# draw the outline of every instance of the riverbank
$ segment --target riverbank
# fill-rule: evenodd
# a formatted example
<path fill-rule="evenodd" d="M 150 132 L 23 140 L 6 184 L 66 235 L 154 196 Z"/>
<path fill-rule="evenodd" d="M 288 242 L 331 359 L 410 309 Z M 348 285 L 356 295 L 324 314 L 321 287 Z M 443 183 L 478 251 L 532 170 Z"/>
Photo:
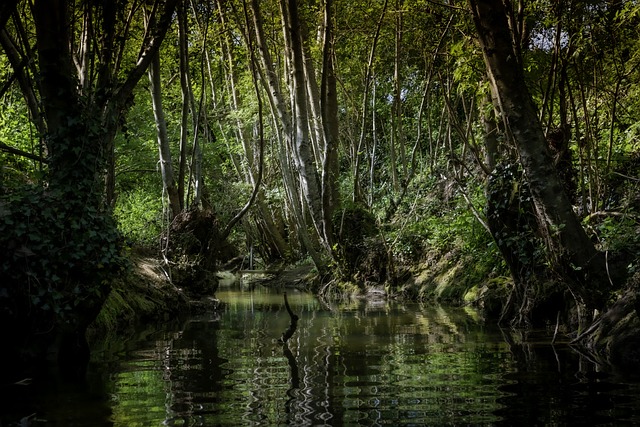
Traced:
<path fill-rule="evenodd" d="M 99 314 L 88 330 L 88 339 L 105 335 L 122 333 L 142 322 L 153 321 L 165 321 L 190 311 L 190 302 L 183 292 L 170 281 L 168 274 L 162 265 L 161 261 L 151 256 L 135 254 L 131 256 L 131 269 L 121 277 L 114 280 L 111 291 Z"/>
<path fill-rule="evenodd" d="M 280 268 L 277 274 L 255 282 L 269 286 L 275 283 L 279 286 L 303 289 L 330 299 L 380 299 L 391 298 L 401 301 L 430 301 L 465 306 L 472 306 L 477 309 L 481 317 L 488 321 L 497 320 L 509 297 L 509 291 L 513 286 L 511 279 L 497 270 L 490 270 L 490 263 L 480 261 L 466 254 L 450 253 L 446 256 L 428 258 L 403 272 L 402 280 L 396 287 L 376 283 L 358 284 L 333 281 L 321 285 L 316 272 L 311 265 L 299 265 L 289 268 Z M 89 339 L 110 334 L 124 333 L 142 322 L 168 321 L 182 315 L 202 310 L 208 300 L 210 309 L 215 302 L 214 295 L 195 300 L 169 280 L 170 273 L 165 270 L 161 261 L 150 255 L 131 255 L 132 268 L 127 274 L 113 283 L 112 290 L 100 313 L 88 331 Z M 608 309 L 577 331 L 561 325 L 560 334 L 564 336 L 564 340 L 574 340 L 574 344 L 584 349 L 601 363 L 620 367 L 625 370 L 640 364 L 640 352 L 635 350 L 640 339 L 640 319 L 638 315 L 639 304 L 636 289 L 640 289 L 640 274 L 635 274 L 624 287 L 626 291 L 613 300 Z"/>

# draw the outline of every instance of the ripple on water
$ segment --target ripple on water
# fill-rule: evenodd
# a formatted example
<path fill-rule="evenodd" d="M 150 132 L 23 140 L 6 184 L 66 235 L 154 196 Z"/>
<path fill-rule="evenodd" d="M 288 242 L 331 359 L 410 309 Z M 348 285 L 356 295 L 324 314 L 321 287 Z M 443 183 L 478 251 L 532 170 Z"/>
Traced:
<path fill-rule="evenodd" d="M 512 344 L 505 343 L 500 334 L 492 334 L 467 320 L 459 326 L 442 311 L 434 315 L 425 310 L 414 313 L 412 308 L 404 308 L 396 313 L 390 306 L 368 311 L 356 307 L 343 311 L 324 311 L 311 304 L 293 306 L 300 315 L 299 327 L 286 350 L 274 341 L 288 325 L 289 318 L 281 306 L 281 296 L 269 295 L 268 304 L 257 304 L 253 296 L 243 295 L 243 300 L 231 305 L 216 324 L 193 323 L 170 339 L 158 340 L 139 352 L 128 354 L 114 376 L 113 392 L 114 425 L 300 425 L 476 425 L 515 424 L 530 417 L 541 425 L 555 420 L 566 421 L 567 411 L 585 412 L 585 406 L 593 406 L 593 420 L 607 420 L 621 414 L 630 418 L 638 404 L 638 397 L 593 381 L 583 384 L 576 378 L 557 395 L 548 392 L 560 382 L 551 375 L 557 360 L 553 354 L 551 371 L 522 371 L 528 364 L 516 359 Z M 567 355 L 560 353 L 559 359 L 570 361 Z M 539 365 L 543 358 L 531 359 Z"/>

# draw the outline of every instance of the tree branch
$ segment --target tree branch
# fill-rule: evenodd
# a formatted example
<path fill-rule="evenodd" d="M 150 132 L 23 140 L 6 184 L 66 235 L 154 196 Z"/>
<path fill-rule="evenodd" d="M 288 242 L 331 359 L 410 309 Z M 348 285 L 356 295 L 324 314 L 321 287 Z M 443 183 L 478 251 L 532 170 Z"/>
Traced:
<path fill-rule="evenodd" d="M 48 163 L 48 160 L 44 158 L 37 155 L 32 154 L 9 146 L 4 143 L 0 142 L 0 151 L 8 152 L 9 153 L 44 163 Z"/>
<path fill-rule="evenodd" d="M 163 10 L 155 26 L 149 30 L 148 44 L 142 46 L 138 60 L 134 69 L 128 75 L 125 81 L 114 96 L 116 110 L 119 106 L 124 105 L 135 87 L 145 73 L 149 66 L 153 57 L 159 50 L 160 46 L 166 35 L 168 29 L 171 24 L 178 0 L 166 0 Z"/>
<path fill-rule="evenodd" d="M 287 342 L 295 332 L 297 328 L 297 322 L 299 318 L 292 310 L 289 305 L 286 292 L 285 291 L 284 296 L 285 307 L 290 316 L 291 320 L 290 324 L 287 330 L 284 332 L 279 340 L 283 344 Z"/>
<path fill-rule="evenodd" d="M 0 30 L 4 29 L 5 26 L 9 18 L 14 11 L 17 5 L 18 0 L 3 0 L 0 6 Z"/>

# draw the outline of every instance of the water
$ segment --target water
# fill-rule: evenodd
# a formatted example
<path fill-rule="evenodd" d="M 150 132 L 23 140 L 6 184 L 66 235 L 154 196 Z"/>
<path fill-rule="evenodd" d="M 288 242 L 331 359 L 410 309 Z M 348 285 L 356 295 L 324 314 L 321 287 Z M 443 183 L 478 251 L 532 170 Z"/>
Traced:
<path fill-rule="evenodd" d="M 288 290 L 290 305 L 299 316 L 298 329 L 286 347 L 276 341 L 289 325 L 281 291 L 257 287 L 254 291 L 226 288 L 216 295 L 225 305 L 220 313 L 201 316 L 180 323 L 147 328 L 125 341 L 110 341 L 94 351 L 86 381 L 71 383 L 54 376 L 23 385 L 2 385 L 0 426 L 17 425 L 27 415 L 34 425 L 69 426 L 127 426 L 318 425 L 572 425 L 577 424 L 630 425 L 640 423 L 640 385 L 614 373 L 600 372 L 596 365 L 565 345 L 550 346 L 537 339 L 523 337 L 479 322 L 474 311 L 389 302 L 353 302 L 325 305 L 309 294 Z"/>

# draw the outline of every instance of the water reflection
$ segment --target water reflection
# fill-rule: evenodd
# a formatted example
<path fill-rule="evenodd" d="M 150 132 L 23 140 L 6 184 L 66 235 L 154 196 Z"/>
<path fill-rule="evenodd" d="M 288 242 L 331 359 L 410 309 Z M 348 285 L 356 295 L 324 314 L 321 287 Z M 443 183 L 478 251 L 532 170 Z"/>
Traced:
<path fill-rule="evenodd" d="M 19 411 L 3 412 L 2 426 L 35 412 L 50 425 L 104 425 L 129 426 L 176 425 L 187 426 L 236 425 L 514 425 L 558 425 L 599 422 L 612 425 L 639 422 L 640 394 L 637 385 L 597 371 L 595 365 L 565 346 L 534 345 L 530 340 L 475 322 L 473 314 L 464 310 L 399 304 L 389 301 L 324 304 L 310 295 L 289 290 L 289 303 L 300 318 L 297 331 L 285 346 L 277 341 L 291 320 L 283 305 L 282 291 L 258 287 L 254 290 L 222 289 L 217 295 L 225 307 L 220 313 L 201 316 L 177 325 L 156 327 L 126 342 L 113 343 L 94 355 L 87 384 L 73 388 L 53 382 L 23 398 Z M 11 404 L 12 394 L 3 392 L 2 402 Z"/>

